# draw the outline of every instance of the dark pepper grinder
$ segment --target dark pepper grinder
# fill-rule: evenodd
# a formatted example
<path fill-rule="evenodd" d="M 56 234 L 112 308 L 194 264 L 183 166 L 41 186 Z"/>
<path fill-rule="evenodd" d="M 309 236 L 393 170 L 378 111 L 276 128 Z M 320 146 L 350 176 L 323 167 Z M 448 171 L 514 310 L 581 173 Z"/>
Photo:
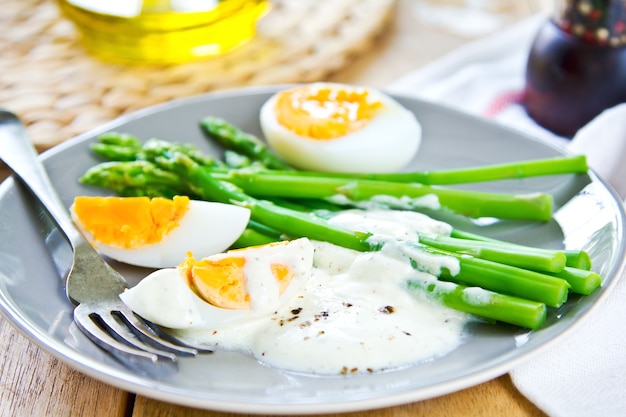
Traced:
<path fill-rule="evenodd" d="M 559 135 L 571 138 L 579 129 L 604 110 L 626 101 L 626 0 L 557 0 L 557 6 L 553 15 L 540 29 L 531 47 L 526 67 L 526 85 L 522 101 L 527 112 L 538 124 Z"/>

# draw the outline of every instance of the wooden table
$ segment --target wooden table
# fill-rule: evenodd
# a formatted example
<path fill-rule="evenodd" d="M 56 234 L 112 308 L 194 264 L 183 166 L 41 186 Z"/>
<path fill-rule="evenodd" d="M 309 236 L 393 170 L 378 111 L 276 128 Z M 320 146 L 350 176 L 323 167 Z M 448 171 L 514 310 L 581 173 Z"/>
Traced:
<path fill-rule="evenodd" d="M 42 350 L 22 336 L 5 320 L 0 318 L 0 397 L 0 416 L 59 416 L 130 416 L 135 417 L 180 416 L 225 417 L 233 414 L 199 410 L 164 403 L 133 394 L 105 384 L 79 373 Z M 331 77 L 332 81 L 349 82 L 382 87 L 405 73 L 439 57 L 465 43 L 468 39 L 419 22 L 412 13 L 410 0 L 399 2 L 394 22 L 371 51 Z M 366 412 L 348 414 L 353 417 L 450 416 L 491 416 L 496 415 L 519 416 L 540 416 L 545 415 L 518 392 L 507 374 L 486 383 L 448 395 L 407 405 Z M 514 13 L 515 20 L 524 17 L 531 12 L 522 5 Z M 0 168 L 0 180 L 8 175 L 6 168 Z"/>

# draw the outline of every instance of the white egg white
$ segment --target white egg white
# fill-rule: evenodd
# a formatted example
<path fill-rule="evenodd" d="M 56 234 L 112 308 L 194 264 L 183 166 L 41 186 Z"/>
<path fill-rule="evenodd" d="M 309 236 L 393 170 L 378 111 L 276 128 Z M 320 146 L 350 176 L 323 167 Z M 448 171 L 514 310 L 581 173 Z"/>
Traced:
<path fill-rule="evenodd" d="M 246 278 L 246 286 L 251 298 L 251 309 L 243 310 L 226 309 L 214 306 L 205 301 L 191 289 L 177 268 L 170 268 L 158 270 L 149 275 L 132 288 L 120 295 L 122 301 L 143 318 L 168 328 L 177 329 L 192 329 L 196 328 L 211 329 L 208 333 L 230 326 L 241 324 L 269 315 L 304 286 L 311 274 L 313 259 L 313 245 L 307 238 L 301 238 L 280 246 L 265 246 L 253 247 L 236 251 L 237 256 L 243 256 L 246 260 L 243 274 Z M 287 289 L 280 296 L 277 282 L 271 271 L 271 263 L 279 262 L 287 266 L 294 275 Z M 209 257 L 215 260 L 235 255 L 227 253 Z"/>
<path fill-rule="evenodd" d="M 392 172 L 400 170 L 410 162 L 417 152 L 421 143 L 422 129 L 415 115 L 389 96 L 375 89 L 368 89 L 370 99 L 382 102 L 384 107 L 363 127 L 357 131 L 338 138 L 327 140 L 320 140 L 297 134 L 280 124 L 275 115 L 275 108 L 280 92 L 271 97 L 262 107 L 260 114 L 260 121 L 263 133 L 270 146 L 283 158 L 295 167 L 306 170 L 333 172 Z M 339 86 L 333 83 L 315 83 L 314 85 Z M 343 86 L 351 90 L 354 86 Z"/>
<path fill-rule="evenodd" d="M 186 253 L 190 251 L 200 258 L 219 253 L 227 249 L 243 232 L 247 226 L 250 215 L 249 209 L 228 204 L 202 201 L 190 200 L 188 210 L 180 221 L 179 225 L 167 234 L 159 242 L 135 248 L 129 248 L 117 247 L 94 240 L 94 236 L 83 228 L 79 220 L 70 209 L 74 222 L 99 253 L 118 261 L 133 265 L 154 268 L 166 268 L 175 266 L 181 263 L 185 258 Z"/>

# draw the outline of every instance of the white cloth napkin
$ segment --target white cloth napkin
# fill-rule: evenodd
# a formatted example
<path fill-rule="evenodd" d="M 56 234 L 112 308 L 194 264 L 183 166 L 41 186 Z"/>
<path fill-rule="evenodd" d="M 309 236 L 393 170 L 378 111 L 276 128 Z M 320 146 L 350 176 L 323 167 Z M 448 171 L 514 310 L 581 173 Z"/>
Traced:
<path fill-rule="evenodd" d="M 626 104 L 617 106 L 604 112 L 579 131 L 571 141 L 555 135 L 539 126 L 527 116 L 519 102 L 524 84 L 525 63 L 533 37 L 547 16 L 539 15 L 521 22 L 507 30 L 476 41 L 430 64 L 404 76 L 388 86 L 387 91 L 413 95 L 486 117 L 587 156 L 589 165 L 618 191 L 623 199 L 626 195 L 626 152 Z M 626 416 L 626 301 L 626 279 L 620 279 L 610 293 L 570 332 L 511 372 L 512 380 L 521 393 L 550 416 Z"/>

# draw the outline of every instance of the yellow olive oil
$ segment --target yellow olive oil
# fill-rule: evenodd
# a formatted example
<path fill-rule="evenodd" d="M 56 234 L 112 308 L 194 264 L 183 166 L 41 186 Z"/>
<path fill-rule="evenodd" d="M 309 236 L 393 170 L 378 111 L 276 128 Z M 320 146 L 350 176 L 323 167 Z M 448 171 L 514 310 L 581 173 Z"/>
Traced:
<path fill-rule="evenodd" d="M 268 10 L 269 0 L 106 0 L 58 0 L 61 10 L 75 25 L 81 34 L 83 43 L 89 52 L 107 61 L 143 64 L 169 64 L 180 63 L 223 54 L 245 43 L 254 37 L 257 20 Z"/>

